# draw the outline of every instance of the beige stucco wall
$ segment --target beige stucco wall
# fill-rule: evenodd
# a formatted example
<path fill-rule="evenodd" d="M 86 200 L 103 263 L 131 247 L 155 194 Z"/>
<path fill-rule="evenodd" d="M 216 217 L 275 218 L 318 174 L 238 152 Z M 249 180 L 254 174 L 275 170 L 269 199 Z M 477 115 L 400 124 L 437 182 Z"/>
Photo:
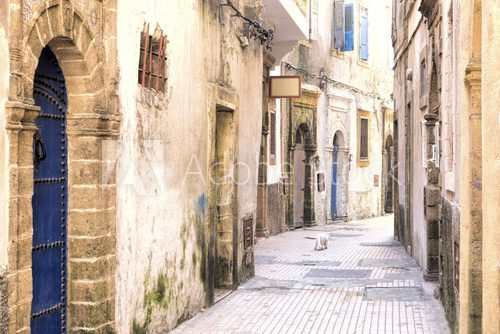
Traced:
<path fill-rule="evenodd" d="M 122 107 L 122 123 L 118 155 L 117 231 L 118 235 L 117 294 L 116 315 L 118 332 L 130 333 L 134 322 L 142 327 L 151 316 L 150 332 L 163 332 L 175 326 L 177 322 L 192 315 L 204 307 L 205 295 L 201 267 L 202 257 L 207 257 L 200 249 L 201 232 L 208 222 L 207 191 L 209 155 L 211 151 L 213 118 L 215 114 L 213 88 L 218 84 L 233 89 L 238 98 L 235 126 L 239 124 L 236 150 L 240 183 L 237 189 L 237 201 L 238 223 L 247 214 L 255 215 L 258 154 L 260 141 L 262 94 L 262 62 L 260 45 L 252 41 L 247 48 L 241 47 L 234 32 L 242 28 L 239 19 L 230 19 L 227 9 L 221 10 L 217 1 L 168 1 L 118 1 L 118 53 L 120 73 L 119 93 Z M 150 24 L 150 34 L 158 23 L 168 38 L 168 92 L 156 96 L 139 87 L 137 80 L 140 35 L 145 21 Z M 160 280 L 165 284 L 167 297 L 160 303 L 149 300 Z M 240 250 L 238 264 L 240 271 L 244 254 Z M 223 18 L 219 20 L 218 13 L 223 13 Z"/>
<path fill-rule="evenodd" d="M 459 129 L 460 116 L 455 112 L 458 103 L 460 94 L 457 94 L 457 90 L 463 83 L 460 76 L 455 73 L 458 60 L 456 48 L 459 43 L 459 29 L 456 23 L 462 21 L 458 14 L 459 6 L 454 5 L 454 0 L 444 0 L 442 5 L 443 21 L 442 27 L 443 35 L 442 44 L 443 42 L 442 82 L 441 104 L 442 120 L 442 134 L 443 138 L 442 143 L 442 156 L 440 167 L 443 175 L 442 184 L 442 195 L 457 205 L 459 205 L 460 191 L 460 165 L 459 161 L 461 146 L 459 145 L 461 133 Z"/>
<path fill-rule="evenodd" d="M 8 145 L 8 139 L 5 127 L 6 126 L 5 109 L 5 102 L 7 101 L 9 88 L 9 64 L 10 60 L 8 44 L 8 32 L 9 12 L 8 3 L 4 1 L 0 3 L 0 57 L 1 61 L 0 72 L 0 231 L 3 231 L 0 234 L 0 268 L 7 265 L 8 219 L 8 156 L 9 152 Z"/>
<path fill-rule="evenodd" d="M 483 154 L 483 255 L 483 333 L 498 333 L 500 329 L 500 231 L 498 224 L 500 217 L 500 149 L 498 145 L 500 141 L 500 114 L 498 108 L 500 101 L 500 65 L 496 52 L 490 52 L 500 44 L 500 5 L 499 1 L 483 0 L 482 29 L 482 57 L 483 68 L 482 75 L 483 93 L 482 97 L 483 113 L 483 127 L 482 132 Z"/>
<path fill-rule="evenodd" d="M 468 256 L 471 250 L 470 245 L 470 215 L 466 214 L 461 214 L 460 221 L 461 230 L 460 241 L 460 300 L 459 319 L 460 333 L 468 333 L 469 327 L 469 307 L 470 303 L 469 276 L 470 261 Z M 458 7 L 460 20 L 456 24 L 459 30 L 459 37 L 457 45 L 458 54 L 457 75 L 463 80 L 465 76 L 466 68 L 470 61 L 471 57 L 472 22 L 473 6 L 472 1 L 461 2 L 455 1 L 455 5 Z M 470 169 L 465 155 L 470 151 L 470 139 L 468 126 L 469 118 L 466 112 L 460 112 L 460 127 L 461 137 L 460 144 L 464 159 L 460 159 L 461 169 L 461 184 L 463 188 L 460 199 L 462 213 L 467 213 L 470 208 L 470 199 L 468 187 L 470 183 Z M 463 110 L 469 110 L 470 104 L 466 84 L 462 81 L 456 92 L 459 96 L 456 112 Z"/>

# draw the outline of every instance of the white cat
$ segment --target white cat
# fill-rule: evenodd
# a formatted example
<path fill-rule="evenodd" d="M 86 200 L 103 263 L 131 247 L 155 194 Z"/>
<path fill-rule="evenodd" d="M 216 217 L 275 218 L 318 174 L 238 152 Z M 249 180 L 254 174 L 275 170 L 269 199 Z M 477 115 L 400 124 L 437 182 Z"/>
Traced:
<path fill-rule="evenodd" d="M 322 250 L 327 249 L 327 245 L 330 238 L 330 237 L 328 234 L 324 233 L 318 233 L 315 240 L 316 240 L 315 250 Z"/>

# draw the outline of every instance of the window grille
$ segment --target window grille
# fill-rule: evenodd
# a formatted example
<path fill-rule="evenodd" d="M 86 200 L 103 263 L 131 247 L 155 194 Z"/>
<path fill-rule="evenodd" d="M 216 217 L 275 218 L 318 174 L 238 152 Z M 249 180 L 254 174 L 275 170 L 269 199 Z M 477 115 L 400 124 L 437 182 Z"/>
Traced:
<path fill-rule="evenodd" d="M 166 49 L 168 41 L 162 30 L 157 28 L 153 36 L 148 34 L 148 25 L 146 25 L 145 30 L 141 33 L 139 66 L 138 77 L 138 82 L 143 88 L 153 89 L 158 92 L 165 91 L 166 83 Z"/>

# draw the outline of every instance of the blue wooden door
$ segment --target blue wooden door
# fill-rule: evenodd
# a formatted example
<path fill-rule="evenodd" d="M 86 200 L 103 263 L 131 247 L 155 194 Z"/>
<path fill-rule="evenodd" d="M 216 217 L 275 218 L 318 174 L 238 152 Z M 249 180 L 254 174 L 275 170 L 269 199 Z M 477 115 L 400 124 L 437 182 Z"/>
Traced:
<path fill-rule="evenodd" d="M 38 66 L 35 73 L 33 93 L 36 105 L 41 108 L 41 113 L 36 121 L 37 131 L 34 137 L 34 194 L 32 199 L 33 213 L 33 237 L 32 260 L 33 294 L 31 316 L 31 334 L 41 333 L 48 334 L 66 332 L 66 312 L 67 232 L 67 147 L 66 124 L 67 97 L 64 76 L 56 58 L 50 49 L 47 47 L 42 50 Z"/>
<path fill-rule="evenodd" d="M 332 172 L 331 193 L 331 214 L 332 218 L 336 218 L 338 216 L 337 203 L 337 173 L 338 147 L 334 146 L 333 152 L 332 165 Z"/>

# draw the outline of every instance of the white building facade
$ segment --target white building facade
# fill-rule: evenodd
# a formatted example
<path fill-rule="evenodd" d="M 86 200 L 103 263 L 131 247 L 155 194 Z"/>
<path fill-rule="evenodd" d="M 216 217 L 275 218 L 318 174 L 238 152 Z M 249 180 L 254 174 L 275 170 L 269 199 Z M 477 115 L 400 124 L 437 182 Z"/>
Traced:
<path fill-rule="evenodd" d="M 276 68 L 275 75 L 300 75 L 303 83 L 303 99 L 275 100 L 277 128 L 274 132 L 281 140 L 275 153 L 282 160 L 268 167 L 269 183 L 280 191 L 275 193 L 280 199 L 269 202 L 269 216 L 275 215 L 276 208 L 271 205 L 284 201 L 285 218 L 281 222 L 271 221 L 271 225 L 293 228 L 305 225 L 324 224 L 331 220 L 344 219 L 358 219 L 376 216 L 392 211 L 392 145 L 393 102 L 391 96 L 393 84 L 391 30 L 392 5 L 390 1 L 313 1 L 311 5 L 311 28 L 308 40 L 301 41 L 294 51 L 285 56 L 281 67 Z M 311 124 L 311 155 L 305 155 L 304 166 L 310 166 L 310 172 L 297 171 L 297 132 L 294 127 L 303 123 Z M 309 115 L 300 108 L 309 103 L 315 111 Z M 311 188 L 311 194 L 303 193 L 309 183 Z M 312 94 L 315 100 L 305 101 Z"/>

